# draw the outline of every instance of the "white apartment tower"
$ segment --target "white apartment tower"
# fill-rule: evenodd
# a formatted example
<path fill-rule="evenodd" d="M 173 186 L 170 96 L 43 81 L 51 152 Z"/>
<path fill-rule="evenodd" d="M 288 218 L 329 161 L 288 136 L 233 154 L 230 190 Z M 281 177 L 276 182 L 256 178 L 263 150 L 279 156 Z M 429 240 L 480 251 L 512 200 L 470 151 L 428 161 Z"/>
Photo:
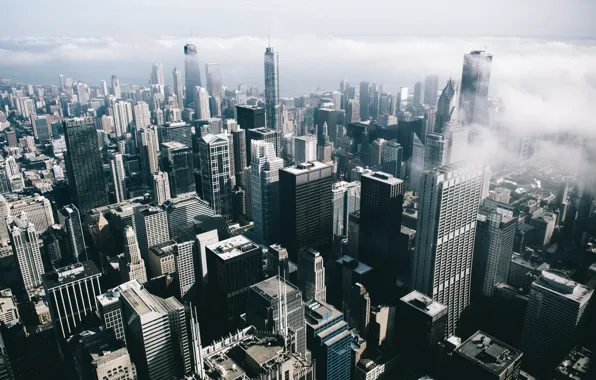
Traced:
<path fill-rule="evenodd" d="M 209 94 L 205 88 L 198 86 L 194 88 L 195 110 L 198 119 L 207 120 L 211 118 L 209 98 Z"/>
<path fill-rule="evenodd" d="M 122 279 L 125 282 L 133 280 L 136 280 L 143 284 L 147 281 L 147 274 L 144 261 L 141 256 L 136 234 L 134 230 L 131 226 L 126 226 L 125 231 L 125 248 L 124 257 L 120 262 L 120 271 Z"/>
<path fill-rule="evenodd" d="M 279 169 L 283 168 L 283 159 L 276 157 L 274 145 L 270 142 L 256 140 L 251 142 L 251 165 L 252 181 L 251 186 L 252 208 L 252 215 L 254 222 L 254 232 L 262 242 L 271 244 L 276 242 L 279 238 L 279 214 L 280 210 L 279 201 Z"/>
<path fill-rule="evenodd" d="M 122 154 L 115 154 L 113 158 L 110 161 L 112 176 L 114 187 L 116 202 L 119 203 L 127 199 L 128 199 L 126 184 L 125 179 L 125 172 L 123 164 L 123 158 Z"/>
<path fill-rule="evenodd" d="M 42 285 L 42 276 L 44 272 L 43 264 L 35 226 L 27 220 L 27 213 L 22 213 L 19 217 L 9 216 L 6 221 L 14 254 L 17 260 L 26 291 L 32 290 Z"/>
<path fill-rule="evenodd" d="M 458 324 L 460 314 L 469 305 L 470 295 L 472 263 L 477 218 L 485 177 L 488 173 L 488 169 L 482 166 L 447 165 L 423 172 L 420 182 L 420 192 L 415 253 L 411 267 L 411 288 L 426 294 L 441 303 L 449 306 L 449 315 L 447 331 L 449 336 L 453 334 Z"/>

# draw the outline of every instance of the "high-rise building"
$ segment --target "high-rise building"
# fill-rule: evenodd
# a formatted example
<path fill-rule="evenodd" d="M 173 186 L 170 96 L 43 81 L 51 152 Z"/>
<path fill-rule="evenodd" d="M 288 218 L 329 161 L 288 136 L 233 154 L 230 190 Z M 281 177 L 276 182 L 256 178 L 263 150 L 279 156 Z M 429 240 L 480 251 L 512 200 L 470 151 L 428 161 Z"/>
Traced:
<path fill-rule="evenodd" d="M 194 259 L 194 251 L 195 241 L 191 240 L 187 241 L 181 241 L 177 243 L 174 252 L 176 271 L 178 275 L 178 279 L 180 290 L 180 297 L 183 298 L 196 282 Z"/>
<path fill-rule="evenodd" d="M 208 93 L 210 94 L 213 100 L 211 104 L 216 106 L 211 108 L 211 114 L 218 117 L 221 116 L 221 103 L 223 99 L 223 93 L 221 73 L 220 66 L 218 63 L 208 63 L 205 65 L 206 73 L 206 85 Z"/>
<path fill-rule="evenodd" d="M 98 309 L 97 297 L 102 293 L 99 279 L 102 275 L 93 261 L 85 261 L 54 270 L 43 275 L 43 285 L 48 298 L 53 325 L 57 335 L 65 339 L 72 335 L 94 326 L 97 322 L 96 313 Z"/>
<path fill-rule="evenodd" d="M 371 301 L 370 296 L 364 285 L 355 282 L 350 289 L 350 296 L 346 306 L 346 319 L 351 328 L 356 329 L 361 337 L 365 339 L 368 337 L 368 332 L 370 320 L 371 308 Z"/>
<path fill-rule="evenodd" d="M 317 139 L 315 135 L 305 135 L 303 136 L 298 136 L 294 137 L 294 161 L 297 163 L 303 163 L 317 160 Z"/>
<path fill-rule="evenodd" d="M 478 212 L 473 262 L 472 283 L 472 297 L 481 296 L 489 297 L 493 296 L 493 290 L 498 283 L 506 283 L 512 258 L 517 221 L 512 208 L 506 205 L 489 200 L 485 200 Z"/>
<path fill-rule="evenodd" d="M 430 133 L 426 135 L 426 142 L 424 152 L 424 163 L 423 170 L 430 170 L 436 167 L 442 166 L 448 164 L 449 143 L 444 137 L 443 135 L 436 133 Z"/>
<path fill-rule="evenodd" d="M 359 181 L 350 182 L 340 181 L 333 184 L 332 192 L 333 194 L 333 235 L 341 237 L 348 236 L 348 217 L 350 213 L 360 210 L 361 184 Z"/>
<path fill-rule="evenodd" d="M 116 99 L 120 99 L 121 97 L 121 92 L 120 83 L 117 75 L 112 75 L 111 80 L 111 88 L 112 94 Z"/>
<path fill-rule="evenodd" d="M 248 146 L 247 157 L 248 163 L 252 162 L 251 154 L 250 150 L 252 140 L 257 140 L 269 142 L 273 144 L 275 148 L 275 152 L 278 157 L 280 157 L 280 136 L 278 132 L 272 129 L 268 128 L 259 128 L 247 130 L 246 142 Z"/>
<path fill-rule="evenodd" d="M 407 357 L 415 359 L 421 355 L 429 354 L 429 350 L 434 348 L 445 339 L 445 334 L 447 322 L 448 308 L 444 305 L 417 291 L 412 292 L 401 298 L 397 305 L 395 326 L 396 330 L 396 340 L 398 343 L 400 352 Z"/>
<path fill-rule="evenodd" d="M 134 209 L 134 225 L 137 236 L 139 246 L 143 259 L 147 259 L 148 248 L 153 246 L 170 240 L 168 224 L 167 212 L 159 207 L 151 205 L 147 205 L 135 208 Z"/>
<path fill-rule="evenodd" d="M 112 107 L 115 130 L 117 137 L 120 137 L 131 131 L 131 125 L 135 119 L 134 120 L 132 104 L 130 102 L 121 100 L 113 104 Z"/>
<path fill-rule="evenodd" d="M 169 228 L 171 238 L 177 240 L 184 238 L 187 233 L 194 229 L 194 224 L 196 216 L 215 216 L 215 212 L 210 207 L 208 203 L 194 194 L 191 193 L 186 195 L 173 198 L 161 205 L 167 211 Z"/>
<path fill-rule="evenodd" d="M 377 166 L 377 167 L 381 165 L 382 157 L 382 153 L 384 146 L 387 142 L 387 140 L 380 138 L 376 139 L 372 142 L 372 144 L 370 158 L 369 160 L 370 166 Z"/>
<path fill-rule="evenodd" d="M 113 330 L 116 339 L 120 340 L 126 343 L 126 335 L 121 301 L 119 291 L 128 286 L 131 282 L 122 284 L 117 287 L 97 296 L 98 308 L 98 314 L 100 318 L 101 324 L 106 330 Z"/>
<path fill-rule="evenodd" d="M 203 120 L 207 120 L 211 118 L 209 94 L 205 88 L 197 86 L 193 88 L 195 103 L 194 101 L 195 107 L 195 111 L 197 118 Z"/>
<path fill-rule="evenodd" d="M 452 335 L 457 327 L 461 313 L 469 304 L 470 294 L 472 263 L 478 208 L 480 204 L 487 169 L 481 166 L 467 166 L 447 165 L 423 172 L 420 184 L 420 191 L 415 252 L 411 267 L 411 287 L 448 306 L 449 310 L 448 335 Z"/>
<path fill-rule="evenodd" d="M 30 291 L 42 285 L 42 277 L 44 270 L 40 249 L 35 226 L 28 221 L 26 213 L 23 213 L 19 216 L 10 216 L 4 221 L 7 225 L 14 256 L 18 264 L 25 290 Z"/>
<path fill-rule="evenodd" d="M 442 134 L 448 143 L 448 147 L 447 162 L 450 163 L 462 162 L 467 160 L 468 156 L 467 152 L 468 148 L 468 144 L 469 128 L 458 122 L 448 122 L 443 125 L 443 130 Z"/>
<path fill-rule="evenodd" d="M 461 122 L 466 125 L 474 123 L 475 124 L 487 125 L 488 121 L 488 96 L 492 59 L 492 55 L 482 50 L 477 50 L 465 55 L 464 60 L 461 84 L 461 93 L 459 105 L 461 114 Z"/>
<path fill-rule="evenodd" d="M 134 283 L 120 292 L 124 313 L 127 335 L 127 344 L 132 360 L 137 365 L 138 379 L 154 379 L 179 378 L 191 371 L 191 358 L 187 335 L 185 307 L 173 297 L 165 299 L 151 294 L 138 283 Z"/>
<path fill-rule="evenodd" d="M 263 276 L 262 269 L 262 250 L 258 245 L 241 235 L 240 235 L 206 246 L 207 264 L 209 274 L 208 279 L 209 292 L 212 302 L 214 315 L 217 316 L 219 333 L 225 333 L 237 325 L 237 320 L 240 315 L 245 312 L 247 298 L 249 287 L 261 281 Z"/>
<path fill-rule="evenodd" d="M 245 186 L 245 182 L 251 179 L 244 178 L 243 171 L 248 165 L 246 147 L 246 130 L 240 128 L 238 124 L 235 124 L 231 130 L 232 140 L 233 144 L 234 162 L 234 170 L 236 174 L 236 181 L 239 186 Z"/>
<path fill-rule="evenodd" d="M 106 189 L 101 154 L 98 146 L 96 128 L 93 119 L 89 118 L 75 118 L 64 121 L 65 138 L 67 151 L 66 154 L 66 164 L 69 181 L 70 193 L 75 203 L 82 215 L 86 215 L 92 208 L 109 204 Z"/>
<path fill-rule="evenodd" d="M 390 174 L 397 178 L 404 179 L 405 175 L 405 167 L 403 167 L 403 149 L 401 145 L 395 141 L 388 141 L 382 146 L 381 157 L 381 165 L 383 172 Z"/>
<path fill-rule="evenodd" d="M 370 84 L 367 82 L 361 82 L 360 85 L 359 101 L 360 105 L 360 120 L 364 121 L 369 120 L 369 115 L 370 91 Z"/>
<path fill-rule="evenodd" d="M 326 298 L 325 273 L 325 268 L 323 258 L 319 252 L 310 248 L 300 249 L 298 253 L 298 287 L 302 290 L 303 299 L 306 301 L 313 300 L 325 302 Z"/>
<path fill-rule="evenodd" d="M 143 177 L 144 183 L 148 185 L 152 184 L 152 176 L 159 171 L 159 162 L 158 158 L 159 148 L 157 133 L 157 130 L 153 127 L 148 127 L 146 128 L 141 128 L 137 133 L 138 152 L 140 157 L 141 164 L 143 172 Z"/>
<path fill-rule="evenodd" d="M 437 103 L 437 96 L 439 79 L 437 75 L 429 75 L 425 77 L 424 90 L 424 104 L 431 106 L 435 106 Z"/>
<path fill-rule="evenodd" d="M 303 248 L 313 248 L 320 252 L 325 259 L 331 253 L 333 213 L 332 206 L 332 166 L 315 161 L 297 165 L 280 170 L 280 203 L 285 209 L 280 215 L 281 235 L 281 243 L 288 251 L 292 260 L 296 260 L 298 251 Z"/>
<path fill-rule="evenodd" d="M 176 121 L 174 122 L 168 122 L 161 126 L 158 126 L 157 131 L 159 136 L 159 140 L 162 144 L 166 142 L 177 142 L 188 146 L 192 146 L 192 126 L 185 122 L 181 121 Z"/>
<path fill-rule="evenodd" d="M 305 307 L 307 338 L 307 347 L 316 363 L 316 379 L 327 380 L 341 380 L 350 378 L 351 364 L 351 345 L 352 337 L 348 328 L 348 324 L 344 321 L 343 314 L 332 306 L 324 302 L 312 300 L 306 303 Z"/>
<path fill-rule="evenodd" d="M 555 367 L 573 347 L 577 342 L 581 332 L 580 328 L 586 314 L 587 307 L 594 291 L 571 280 L 563 271 L 549 270 L 543 270 L 540 277 L 532 283 L 529 302 L 526 311 L 520 346 L 525 355 L 524 364 L 532 374 L 546 378 Z"/>
<path fill-rule="evenodd" d="M 317 160 L 326 163 L 333 163 L 332 155 L 334 144 L 330 141 L 330 137 L 328 133 L 328 126 L 326 122 L 322 125 L 322 132 L 318 134 L 317 151 Z"/>
<path fill-rule="evenodd" d="M 281 112 L 279 88 L 279 57 L 270 46 L 266 48 L 264 56 L 265 88 L 265 98 L 266 116 L 267 120 L 266 124 L 268 128 L 276 130 L 280 136 L 283 135 L 281 119 Z"/>
<path fill-rule="evenodd" d="M 147 274 L 144 261 L 141 256 L 136 234 L 132 226 L 126 226 L 124 235 L 125 241 L 125 248 L 124 257 L 120 259 L 120 272 L 123 282 L 127 282 L 132 280 L 136 280 L 143 285 L 147 280 Z"/>
<path fill-rule="evenodd" d="M 260 128 L 266 128 L 265 108 L 252 105 L 236 105 L 236 119 L 240 128 L 246 130 Z M 249 145 L 246 149 L 250 149 Z"/>
<path fill-rule="evenodd" d="M 185 88 L 186 92 L 185 105 L 188 109 L 195 101 L 194 94 L 195 96 L 194 89 L 198 86 L 202 86 L 201 82 L 200 67 L 197 52 L 197 47 L 193 44 L 187 44 L 184 46 L 185 62 Z"/>
<path fill-rule="evenodd" d="M 288 327 L 295 335 L 295 352 L 306 355 L 306 334 L 304 312 L 304 306 L 300 290 L 289 282 L 276 274 L 271 277 L 256 284 L 251 286 L 249 290 L 247 299 L 246 316 L 247 324 L 256 327 L 258 331 L 268 331 L 276 333 L 286 333 L 281 331 L 286 322 Z"/>
<path fill-rule="evenodd" d="M 232 220 L 232 190 L 235 180 L 234 174 L 233 148 L 228 134 L 217 134 L 219 135 L 208 134 L 200 138 L 199 142 L 200 166 L 202 181 L 202 197 L 208 202 L 210 206 L 217 214 L 221 215 L 228 221 Z"/>
<path fill-rule="evenodd" d="M 163 70 L 163 66 L 161 62 L 154 62 L 152 66 L 151 80 L 151 84 L 156 85 L 163 86 L 161 87 L 165 86 L 164 75 Z"/>
<path fill-rule="evenodd" d="M 431 129 L 436 133 L 443 133 L 443 128 L 446 123 L 454 121 L 459 121 L 459 99 L 460 95 L 459 90 L 459 84 L 451 79 L 449 79 L 438 100 L 434 126 L 429 126 L 429 130 Z"/>
<path fill-rule="evenodd" d="M 32 125 L 33 123 L 33 130 L 35 138 L 40 142 L 44 142 L 49 140 L 52 138 L 52 134 L 51 121 L 49 117 L 45 115 L 40 116 L 36 116 L 33 120 Z"/>
<path fill-rule="evenodd" d="M 271 244 L 277 242 L 279 238 L 280 224 L 279 216 L 280 212 L 279 195 L 279 171 L 283 166 L 283 160 L 275 155 L 274 144 L 264 141 L 251 141 L 251 172 L 252 176 L 251 180 L 252 214 L 254 225 L 253 230 L 259 240 L 265 243 Z"/>
<path fill-rule="evenodd" d="M 69 261 L 73 263 L 87 261 L 88 259 L 85 242 L 80 213 L 74 204 L 63 206 L 58 212 L 58 217 L 60 225 L 62 226 L 67 235 L 68 239 L 67 238 L 70 257 Z"/>
<path fill-rule="evenodd" d="M 181 74 L 179 70 L 175 67 L 172 73 L 173 77 L 173 86 L 174 94 L 175 94 L 177 98 L 178 108 L 182 109 L 186 108 L 184 106 L 184 92 L 182 84 Z"/>
<path fill-rule="evenodd" d="M 453 363 L 450 375 L 450 378 L 463 378 L 483 380 L 515 380 L 519 378 L 523 353 L 520 351 L 492 337 L 481 331 L 478 331 L 453 350 Z"/>
<path fill-rule="evenodd" d="M 189 146 L 173 141 L 161 144 L 161 150 L 162 170 L 167 173 L 170 186 L 170 193 L 173 198 L 183 194 L 192 193 L 196 193 L 196 188 L 194 178 L 194 167 L 192 150 Z"/>
<path fill-rule="evenodd" d="M 396 246 L 401 226 L 401 220 L 404 189 L 404 182 L 388 174 L 380 172 L 362 175 L 361 180 L 361 197 L 360 214 L 359 259 L 375 269 L 379 282 L 370 289 L 373 294 L 381 290 L 381 284 L 391 283 L 391 280 L 395 278 L 395 266 L 397 258 Z"/>
<path fill-rule="evenodd" d="M 420 82 L 416 82 L 414 86 L 414 90 L 413 103 L 414 106 L 419 106 L 425 103 L 424 94 L 425 96 L 424 83 Z"/>
<path fill-rule="evenodd" d="M 169 178 L 168 173 L 159 171 L 153 175 L 153 180 L 152 184 L 153 192 L 153 198 L 156 204 L 162 204 L 172 198 L 170 190 Z"/>
<path fill-rule="evenodd" d="M 110 164 L 112 177 L 112 181 L 114 186 L 114 190 L 116 203 L 118 203 L 128 199 L 128 195 L 125 178 L 126 176 L 124 169 L 123 158 L 122 154 L 115 154 L 113 158 L 110 160 Z"/>
<path fill-rule="evenodd" d="M 361 121 L 360 112 L 360 103 L 358 100 L 354 99 L 349 99 L 348 102 L 346 112 L 346 123 L 354 123 L 359 122 Z"/>
<path fill-rule="evenodd" d="M 27 214 L 28 221 L 29 221 L 34 225 L 38 235 L 43 233 L 55 223 L 52 206 L 50 200 L 43 196 L 36 193 L 33 197 L 23 197 L 7 203 L 8 210 L 6 215 L 11 214 L 9 215 L 17 216 L 24 212 Z"/>

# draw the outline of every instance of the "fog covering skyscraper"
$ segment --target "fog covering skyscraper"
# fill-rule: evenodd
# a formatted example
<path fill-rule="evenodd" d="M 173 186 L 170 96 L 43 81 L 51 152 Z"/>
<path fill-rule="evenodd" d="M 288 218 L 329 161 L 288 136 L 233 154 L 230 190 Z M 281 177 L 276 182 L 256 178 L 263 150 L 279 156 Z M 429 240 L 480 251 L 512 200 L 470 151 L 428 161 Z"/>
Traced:
<path fill-rule="evenodd" d="M 463 124 L 469 124 L 473 123 L 486 125 L 488 121 L 488 96 L 492 59 L 492 55 L 483 50 L 477 50 L 465 55 L 462 75 L 460 104 L 461 120 Z"/>
<path fill-rule="evenodd" d="M 185 106 L 188 107 L 194 102 L 194 88 L 198 86 L 202 86 L 201 81 L 200 68 L 199 61 L 197 53 L 197 47 L 193 44 L 187 44 L 184 46 L 185 62 L 185 85 L 186 93 Z"/>

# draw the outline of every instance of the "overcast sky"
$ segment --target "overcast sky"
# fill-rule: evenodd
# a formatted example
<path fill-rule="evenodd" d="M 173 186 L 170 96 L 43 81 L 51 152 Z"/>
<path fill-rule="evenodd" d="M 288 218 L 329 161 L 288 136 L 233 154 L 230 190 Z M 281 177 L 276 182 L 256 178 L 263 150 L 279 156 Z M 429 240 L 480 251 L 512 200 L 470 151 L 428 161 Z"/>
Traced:
<path fill-rule="evenodd" d="M 173 0 L 105 0 L 99 1 L 61 0 L 57 1 L 37 0 L 18 1 L 2 0 L 2 21 L 0 25 L 0 35 L 13 37 L 36 36 L 118 36 L 141 37 L 165 35 L 189 35 L 192 28 L 197 36 L 265 36 L 269 33 L 277 37 L 305 33 L 342 36 L 446 36 L 585 37 L 596 37 L 596 27 L 592 17 L 596 14 L 596 0 L 399 0 L 303 0 L 299 1 L 277 0 Z"/>

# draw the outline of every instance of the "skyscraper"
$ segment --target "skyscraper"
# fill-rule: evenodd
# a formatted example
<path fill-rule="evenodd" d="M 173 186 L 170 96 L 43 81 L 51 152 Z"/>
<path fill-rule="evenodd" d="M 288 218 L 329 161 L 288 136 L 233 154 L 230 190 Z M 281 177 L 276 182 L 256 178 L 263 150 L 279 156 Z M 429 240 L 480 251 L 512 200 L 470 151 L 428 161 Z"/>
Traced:
<path fill-rule="evenodd" d="M 280 333 L 284 322 L 282 319 L 287 312 L 287 326 L 295 333 L 295 352 L 305 355 L 306 351 L 306 333 L 304 313 L 304 305 L 300 290 L 289 282 L 276 274 L 271 277 L 256 284 L 251 286 L 249 290 L 247 299 L 246 316 L 247 324 L 256 327 L 258 331 L 267 331 Z"/>
<path fill-rule="evenodd" d="M 44 272 L 43 264 L 37 234 L 34 225 L 28 221 L 26 213 L 22 213 L 19 217 L 13 216 L 7 217 L 5 223 L 7 225 L 14 256 L 17 260 L 25 290 L 30 291 L 42 285 L 42 276 Z"/>
<path fill-rule="evenodd" d="M 280 170 L 280 203 L 284 208 L 284 212 L 280 213 L 281 237 L 281 244 L 287 249 L 292 260 L 296 260 L 298 251 L 302 248 L 313 248 L 319 251 L 325 257 L 331 252 L 333 215 L 332 204 L 332 166 L 315 161 L 285 168 Z"/>
<path fill-rule="evenodd" d="M 228 134 L 219 134 L 217 135 L 209 134 L 200 138 L 199 143 L 200 165 L 202 180 L 202 193 L 203 197 L 217 214 L 221 215 L 229 222 L 232 218 L 232 189 L 234 185 L 233 149 Z"/>
<path fill-rule="evenodd" d="M 187 44 L 184 46 L 185 62 L 185 87 L 186 93 L 185 104 L 187 108 L 191 106 L 195 101 L 194 95 L 194 89 L 198 86 L 202 86 L 201 82 L 200 67 L 197 52 L 197 47 L 193 44 Z"/>
<path fill-rule="evenodd" d="M 112 75 L 111 80 L 111 84 L 112 94 L 116 99 L 120 99 L 121 97 L 121 92 L 120 83 L 117 75 Z"/>
<path fill-rule="evenodd" d="M 122 154 L 115 154 L 113 158 L 110 160 L 110 164 L 112 177 L 112 181 L 114 186 L 114 191 L 117 204 L 118 203 L 128 199 L 128 195 L 125 178 L 126 177 L 124 169 L 123 160 Z"/>
<path fill-rule="evenodd" d="M 70 192 L 77 207 L 82 215 L 86 215 L 92 208 L 109 204 L 106 189 L 101 156 L 97 141 L 97 135 L 94 120 L 90 118 L 75 118 L 64 121 L 65 138 L 67 150 L 66 155 L 66 164 L 69 181 Z"/>
<path fill-rule="evenodd" d="M 275 150 L 273 144 L 265 141 L 252 141 L 251 146 L 251 155 L 252 161 L 251 165 L 252 181 L 251 187 L 252 205 L 252 215 L 254 222 L 254 232 L 263 243 L 272 244 L 278 241 L 280 228 L 279 221 L 280 208 L 279 199 L 279 171 L 283 166 L 283 160 L 275 155 Z"/>
<path fill-rule="evenodd" d="M 424 90 L 424 104 L 431 106 L 435 106 L 437 103 L 437 96 L 439 79 L 437 75 L 429 75 L 425 77 Z"/>
<path fill-rule="evenodd" d="M 428 170 L 432 169 L 436 167 L 442 166 L 448 163 L 448 141 L 441 134 L 435 133 L 429 133 L 426 137 L 426 143 L 424 151 L 424 170 Z"/>
<path fill-rule="evenodd" d="M 485 200 L 479 210 L 477 220 L 474 254 L 473 259 L 472 286 L 472 297 L 480 296 L 491 297 L 495 286 L 499 283 L 506 283 L 512 258 L 517 221 L 513 214 L 513 208 L 501 203 L 490 200 Z"/>
<path fill-rule="evenodd" d="M 212 302 L 214 315 L 217 316 L 219 333 L 225 333 L 236 326 L 238 317 L 245 312 L 247 298 L 249 287 L 261 281 L 263 276 L 262 269 L 262 250 L 259 246 L 242 235 L 234 237 L 206 246 L 209 292 Z"/>
<path fill-rule="evenodd" d="M 137 131 L 142 128 L 144 128 L 151 125 L 151 116 L 148 103 L 142 101 L 138 101 L 133 107 L 133 113 L 135 125 Z"/>
<path fill-rule="evenodd" d="M 154 62 L 152 66 L 151 79 L 151 83 L 154 85 L 158 85 L 162 87 L 162 89 L 165 85 L 163 69 L 163 66 L 161 62 Z"/>
<path fill-rule="evenodd" d="M 307 347 L 316 363 L 316 379 L 327 380 L 341 380 L 350 378 L 351 364 L 351 345 L 352 337 L 347 324 L 344 320 L 344 315 L 332 306 L 324 302 L 312 300 L 306 303 L 305 307 L 307 338 Z"/>
<path fill-rule="evenodd" d="M 247 160 L 246 143 L 246 130 L 240 128 L 238 124 L 235 124 L 232 128 L 231 132 L 233 144 L 234 162 L 234 169 L 236 176 L 237 184 L 241 186 L 245 186 L 245 182 L 251 179 L 245 179 L 243 173 L 244 169 L 248 166 Z"/>
<path fill-rule="evenodd" d="M 150 185 L 153 174 L 159 172 L 159 163 L 158 159 L 159 147 L 157 134 L 157 130 L 153 127 L 148 127 L 146 128 L 142 128 L 138 131 L 137 138 L 138 148 L 143 174 L 143 180 L 146 185 Z"/>
<path fill-rule="evenodd" d="M 251 141 L 255 140 L 259 140 L 269 142 L 273 144 L 275 148 L 275 152 L 278 157 L 280 156 L 280 137 L 279 133 L 275 130 L 268 128 L 258 128 L 256 129 L 251 129 L 247 131 L 246 141 L 248 145 L 247 158 L 248 162 L 252 162 L 251 153 L 250 151 Z"/>
<path fill-rule="evenodd" d="M 120 259 L 120 272 L 123 282 L 134 280 L 136 280 L 143 285 L 147 280 L 147 274 L 144 261 L 141 256 L 136 234 L 134 230 L 131 226 L 126 226 L 124 235 L 125 241 L 125 248 L 124 257 Z"/>
<path fill-rule="evenodd" d="M 206 84 L 207 90 L 209 94 L 212 98 L 211 106 L 211 114 L 215 117 L 221 116 L 221 106 L 223 98 L 222 80 L 221 75 L 220 65 L 217 63 L 208 63 L 205 65 L 206 71 Z"/>
<path fill-rule="evenodd" d="M 172 73 L 173 77 L 173 86 L 174 94 L 175 94 L 177 98 L 178 106 L 181 110 L 185 108 L 184 105 L 184 92 L 182 84 L 181 74 L 179 70 L 175 67 Z"/>
<path fill-rule="evenodd" d="M 348 236 L 348 221 L 350 213 L 360 210 L 361 184 L 359 181 L 348 182 L 344 181 L 340 181 L 333 184 L 332 193 L 333 191 L 333 235 L 339 237 Z"/>
<path fill-rule="evenodd" d="M 264 56 L 265 88 L 265 111 L 267 120 L 266 124 L 268 128 L 276 130 L 280 136 L 283 135 L 283 129 L 282 131 L 279 96 L 279 59 L 278 55 L 274 53 L 273 48 L 269 46 L 266 49 Z"/>
<path fill-rule="evenodd" d="M 492 59 L 492 55 L 482 50 L 477 50 L 465 55 L 464 60 L 461 85 L 461 95 L 459 104 L 461 115 L 461 120 L 463 124 L 476 124 L 487 125 L 488 121 L 488 96 Z"/>
<path fill-rule="evenodd" d="M 174 141 L 161 144 L 161 150 L 162 170 L 167 173 L 170 186 L 170 193 L 173 198 L 183 194 L 196 192 L 194 177 L 194 168 L 192 150 L 186 145 Z"/>
<path fill-rule="evenodd" d="M 120 292 L 127 329 L 127 344 L 132 360 L 137 366 L 139 378 L 150 379 L 180 378 L 191 370 L 191 361 L 187 333 L 185 309 L 183 305 L 173 297 L 165 299 L 151 294 L 138 283 L 132 282 L 130 286 Z"/>
<path fill-rule="evenodd" d="M 472 262 L 477 215 L 487 170 L 481 166 L 471 166 L 447 165 L 423 172 L 420 184 L 420 192 L 415 253 L 411 267 L 411 287 L 448 306 L 449 310 L 449 319 L 447 328 L 448 336 L 452 335 L 457 327 L 461 313 L 469 304 L 470 294 Z"/>
<path fill-rule="evenodd" d="M 162 204 L 168 200 L 172 198 L 170 190 L 169 178 L 168 173 L 159 171 L 153 175 L 153 195 L 154 201 L 158 204 Z"/>
<path fill-rule="evenodd" d="M 168 222 L 171 239 L 179 241 L 186 238 L 186 234 L 194 232 L 195 219 L 200 216 L 215 216 L 215 212 L 210 208 L 208 203 L 192 193 L 174 198 L 161 205 L 167 211 L 168 217 Z"/>
<path fill-rule="evenodd" d="M 119 137 L 125 135 L 132 128 L 129 128 L 134 119 L 133 116 L 133 111 L 131 103 L 127 101 L 118 101 L 112 105 L 112 106 L 116 136 Z"/>
<path fill-rule="evenodd" d="M 401 145 L 395 141 L 389 141 L 384 144 L 382 148 L 381 166 L 383 172 L 390 174 L 397 178 L 404 179 L 405 175 L 405 168 L 406 167 L 402 168 L 403 160 L 403 149 Z"/>
<path fill-rule="evenodd" d="M 192 126 L 184 121 L 178 121 L 174 122 L 168 122 L 163 125 L 158 126 L 157 129 L 158 134 L 160 143 L 171 142 L 177 142 L 183 144 L 187 146 L 192 146 Z"/>
<path fill-rule="evenodd" d="M 425 103 L 424 97 L 425 93 L 424 87 L 424 83 L 420 82 L 416 82 L 414 86 L 414 90 L 413 105 L 417 106 L 421 105 Z"/>
<path fill-rule="evenodd" d="M 68 242 L 70 257 L 69 262 L 74 263 L 88 260 L 80 213 L 74 204 L 63 206 L 58 212 L 58 216 L 59 222 L 66 232 L 68 237 Z"/>
<path fill-rule="evenodd" d="M 207 120 L 211 118 L 209 94 L 205 88 L 196 86 L 198 87 L 193 87 L 194 95 L 195 112 L 198 119 Z"/>
<path fill-rule="evenodd" d="M 98 306 L 96 297 L 102 293 L 99 280 L 101 273 L 96 266 L 93 261 L 84 261 L 48 272 L 43 275 L 43 285 L 48 298 L 53 325 L 57 335 L 65 339 L 72 335 L 95 325 L 97 321 L 96 313 Z"/>
<path fill-rule="evenodd" d="M 301 290 L 305 301 L 313 300 L 326 302 L 325 269 L 323 258 L 319 252 L 310 248 L 306 248 L 299 251 L 298 256 L 298 286 Z"/>
<path fill-rule="evenodd" d="M 397 260 L 397 241 L 401 227 L 401 220 L 404 189 L 404 182 L 388 174 L 380 172 L 362 175 L 361 180 L 361 190 L 359 252 L 359 260 L 373 267 L 376 271 L 379 282 L 373 285 L 370 290 L 374 297 L 381 289 L 383 283 L 390 283 L 395 277 L 395 267 Z"/>
<path fill-rule="evenodd" d="M 294 161 L 297 163 L 303 163 L 316 160 L 317 158 L 317 139 L 315 135 L 306 135 L 302 136 L 298 136 L 294 137 Z"/>
<path fill-rule="evenodd" d="M 364 121 L 369 120 L 369 111 L 370 95 L 369 90 L 370 84 L 367 82 L 361 82 L 360 85 L 359 106 L 360 104 L 360 120 Z M 354 117 L 352 113 L 352 120 Z"/>
<path fill-rule="evenodd" d="M 449 79 L 438 100 L 435 122 L 435 126 L 429 126 L 429 130 L 432 129 L 436 133 L 443 133 L 443 129 L 446 123 L 453 121 L 458 121 L 459 117 L 459 101 L 460 95 L 459 88 L 459 84 L 451 79 Z"/>
<path fill-rule="evenodd" d="M 443 125 L 443 130 L 442 134 L 448 143 L 447 163 L 461 162 L 468 160 L 467 149 L 468 151 L 469 127 L 464 126 L 459 122 L 448 122 Z"/>
<path fill-rule="evenodd" d="M 170 240 L 167 215 L 166 211 L 159 207 L 150 205 L 145 205 L 134 209 L 134 225 L 137 236 L 139 247 L 143 258 L 147 259 L 148 248 L 153 246 Z"/>

